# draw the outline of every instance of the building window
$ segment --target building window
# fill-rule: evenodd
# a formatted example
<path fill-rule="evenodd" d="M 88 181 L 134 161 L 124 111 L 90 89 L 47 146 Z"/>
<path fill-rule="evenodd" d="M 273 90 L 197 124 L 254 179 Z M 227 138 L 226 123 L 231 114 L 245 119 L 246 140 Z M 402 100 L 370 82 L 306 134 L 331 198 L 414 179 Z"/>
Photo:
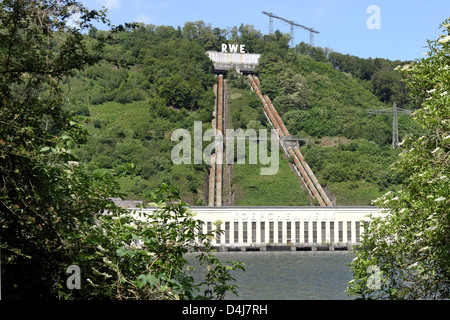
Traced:
<path fill-rule="evenodd" d="M 286 222 L 286 229 L 287 239 L 287 243 L 291 243 L 292 239 L 291 238 L 291 222 L 287 221 L 289 222 Z"/>
<path fill-rule="evenodd" d="M 230 243 L 230 222 L 225 222 L 225 243 L 228 244 Z"/>
<path fill-rule="evenodd" d="M 221 231 L 221 225 L 217 225 L 216 230 L 217 230 L 216 237 L 216 243 L 219 244 L 221 243 L 221 234 L 220 229 Z"/>
<path fill-rule="evenodd" d="M 260 239 L 261 243 L 264 243 L 265 241 L 265 227 L 266 223 L 265 221 L 261 221 L 260 224 Z"/>
<path fill-rule="evenodd" d="M 210 235 L 212 231 L 212 223 L 211 222 L 207 222 L 207 234 L 209 234 Z"/>
<path fill-rule="evenodd" d="M 321 235 L 322 243 L 326 243 L 326 223 L 327 222 L 323 221 L 321 223 Z"/>
<path fill-rule="evenodd" d="M 360 241 L 360 221 L 356 221 L 356 226 L 355 224 L 356 231 L 355 229 L 356 233 L 356 242 L 359 243 Z"/>
<path fill-rule="evenodd" d="M 334 225 L 335 225 L 334 221 L 330 221 L 330 242 L 333 243 L 335 242 L 334 229 Z"/>
<path fill-rule="evenodd" d="M 340 221 L 338 223 L 338 230 L 339 242 L 342 243 L 343 241 L 343 223 L 344 222 Z"/>
<path fill-rule="evenodd" d="M 252 231 L 252 243 L 256 243 L 256 222 L 252 222 L 251 233 Z"/>
<path fill-rule="evenodd" d="M 313 243 L 317 243 L 317 222 L 315 221 L 313 221 Z"/>
<path fill-rule="evenodd" d="M 352 236 L 351 223 L 352 225 L 351 221 L 347 221 L 347 242 L 351 242 L 352 240 Z"/>
<path fill-rule="evenodd" d="M 246 243 L 248 242 L 248 234 L 247 230 L 248 232 L 247 225 L 248 223 L 247 222 L 243 222 L 243 242 Z"/>
<path fill-rule="evenodd" d="M 197 238 L 197 243 L 199 243 L 200 244 L 202 240 L 200 239 L 202 239 L 203 231 L 203 226 L 205 225 L 201 224 L 198 228 L 198 232 L 199 236 Z"/>
<path fill-rule="evenodd" d="M 269 243 L 273 243 L 274 241 L 274 222 L 269 222 Z"/>
<path fill-rule="evenodd" d="M 300 242 L 300 222 L 295 222 L 295 240 L 296 238 L 295 242 L 298 243 Z"/>
<path fill-rule="evenodd" d="M 283 241 L 283 228 L 282 224 L 283 224 L 282 222 L 278 222 L 278 243 L 282 243 Z"/>
<path fill-rule="evenodd" d="M 238 243 L 239 241 L 239 222 L 234 222 L 234 243 Z"/>
<path fill-rule="evenodd" d="M 304 243 L 309 243 L 309 222 L 305 221 L 304 222 Z"/>

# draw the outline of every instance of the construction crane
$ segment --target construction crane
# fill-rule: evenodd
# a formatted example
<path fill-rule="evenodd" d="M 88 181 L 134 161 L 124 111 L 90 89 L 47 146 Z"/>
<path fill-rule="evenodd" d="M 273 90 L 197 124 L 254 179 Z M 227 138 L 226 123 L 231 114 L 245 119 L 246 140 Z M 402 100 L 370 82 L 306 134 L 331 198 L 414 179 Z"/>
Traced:
<path fill-rule="evenodd" d="M 268 16 L 269 16 L 269 34 L 273 34 L 274 30 L 273 29 L 273 18 L 279 19 L 280 20 L 290 25 L 291 47 L 295 47 L 295 37 L 294 28 L 296 27 L 300 27 L 310 32 L 310 45 L 314 47 L 314 34 L 319 34 L 320 32 L 312 28 L 309 28 L 292 21 L 287 20 L 272 13 L 270 13 L 263 11 L 262 13 Z"/>
<path fill-rule="evenodd" d="M 398 108 L 396 103 L 394 102 L 393 108 L 381 109 L 374 109 L 368 110 L 368 114 L 374 114 L 389 115 L 393 116 L 393 121 L 392 142 L 392 149 L 398 148 L 399 146 L 398 125 L 398 115 L 411 115 L 413 111 L 401 108 Z"/>

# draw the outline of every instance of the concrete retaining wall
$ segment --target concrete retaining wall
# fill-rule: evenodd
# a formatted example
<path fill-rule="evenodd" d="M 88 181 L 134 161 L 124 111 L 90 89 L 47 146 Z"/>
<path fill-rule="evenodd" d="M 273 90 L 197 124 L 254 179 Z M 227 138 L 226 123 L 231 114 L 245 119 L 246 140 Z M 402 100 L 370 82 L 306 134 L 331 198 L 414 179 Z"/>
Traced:
<path fill-rule="evenodd" d="M 214 67 L 215 71 L 220 72 L 225 72 L 232 68 L 236 68 L 237 72 L 248 73 L 252 73 L 255 69 L 259 62 L 260 54 L 238 53 L 229 53 L 210 51 L 205 52 L 214 63 Z"/>

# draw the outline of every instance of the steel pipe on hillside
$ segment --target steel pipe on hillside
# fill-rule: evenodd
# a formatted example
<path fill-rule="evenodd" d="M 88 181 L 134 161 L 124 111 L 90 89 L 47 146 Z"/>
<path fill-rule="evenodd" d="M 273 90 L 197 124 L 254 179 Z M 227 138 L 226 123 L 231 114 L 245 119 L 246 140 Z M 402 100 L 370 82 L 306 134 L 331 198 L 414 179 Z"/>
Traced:
<path fill-rule="evenodd" d="M 215 162 L 215 154 L 212 154 L 210 160 L 210 168 L 209 185 L 208 204 L 208 206 L 214 206 L 215 204 L 215 183 L 216 179 L 215 174 L 216 169 Z"/>
<path fill-rule="evenodd" d="M 303 184 L 306 188 L 317 200 L 321 206 L 333 206 L 327 195 L 324 191 L 308 164 L 304 160 L 304 158 L 297 146 L 293 149 L 289 146 L 288 151 L 291 156 L 292 156 L 300 174 Z M 252 87 L 262 101 L 267 114 L 271 119 L 272 125 L 275 126 L 280 136 L 290 137 L 290 135 L 276 109 L 267 95 L 263 96 L 260 90 L 260 83 L 258 78 L 249 75 L 249 79 Z"/>
<path fill-rule="evenodd" d="M 314 196 L 317 200 L 321 206 L 326 206 L 325 202 L 322 199 L 319 193 L 311 180 L 312 179 L 309 179 L 307 174 L 302 164 L 297 157 L 291 147 L 288 148 L 290 154 L 293 158 L 295 163 L 306 181 L 310 190 L 311 190 Z"/>
<path fill-rule="evenodd" d="M 296 148 L 295 146 L 294 151 L 304 166 L 306 171 L 321 195 L 327 206 L 332 206 L 332 204 L 328 196 L 323 189 L 321 185 L 317 179 L 315 175 L 309 166 L 304 159 L 304 158 L 297 146 Z"/>
<path fill-rule="evenodd" d="M 222 173 L 223 167 L 222 169 L 223 157 L 223 145 L 219 144 L 216 150 L 217 151 L 216 162 L 216 206 L 222 206 Z M 219 81 L 217 91 L 218 89 L 217 96 L 217 135 L 223 135 L 223 75 L 219 75 Z"/>
<path fill-rule="evenodd" d="M 216 173 L 216 161 L 215 159 L 216 155 L 212 154 L 210 158 L 210 171 L 209 180 L 208 187 L 209 185 L 208 200 L 208 206 L 212 206 L 211 207 L 215 206 L 215 195 Z M 213 118 L 211 122 L 212 128 L 216 130 L 217 124 L 217 106 L 218 102 L 217 95 L 217 84 L 214 84 L 213 89 L 213 90 L 215 94 L 215 101 L 213 114 Z"/>
<path fill-rule="evenodd" d="M 298 147 L 294 147 L 294 151 L 300 161 L 301 164 L 307 173 L 309 178 L 304 178 L 308 180 L 310 179 L 314 185 L 317 190 L 318 190 L 321 197 L 327 206 L 333 206 L 327 195 L 324 191 L 314 174 L 305 160 Z M 268 96 L 264 96 L 273 113 L 281 128 L 286 136 L 290 136 L 290 135 L 281 118 L 272 103 Z"/>
<path fill-rule="evenodd" d="M 279 125 L 285 136 L 290 136 L 290 135 L 282 120 L 277 111 L 273 105 L 270 99 L 266 94 L 264 97 L 267 103 L 271 109 L 273 113 L 276 120 L 278 121 Z"/>
<path fill-rule="evenodd" d="M 275 128 L 279 135 L 279 137 L 284 137 L 287 132 L 288 135 L 287 129 L 283 130 L 280 126 L 280 117 L 278 120 L 273 113 L 276 112 L 275 108 L 270 106 L 267 101 L 261 93 L 258 85 L 257 78 L 250 75 L 249 76 L 250 83 L 260 99 L 263 102 L 264 108 L 272 124 Z M 307 191 L 311 194 L 311 196 L 315 197 L 310 186 L 313 185 L 311 181 L 308 181 L 308 177 L 304 169 L 299 161 L 296 157 L 295 153 L 288 151 L 288 153 L 293 157 L 295 164 L 298 168 L 297 171 L 301 180 L 302 184 Z"/>
<path fill-rule="evenodd" d="M 265 100 L 262 94 L 261 93 L 258 85 L 253 77 L 254 76 L 249 75 L 249 77 L 250 83 L 252 87 L 257 94 L 258 98 L 263 102 L 263 106 L 265 111 L 268 116 L 278 135 L 280 137 L 284 136 L 283 132 L 276 119 L 271 109 Z"/>

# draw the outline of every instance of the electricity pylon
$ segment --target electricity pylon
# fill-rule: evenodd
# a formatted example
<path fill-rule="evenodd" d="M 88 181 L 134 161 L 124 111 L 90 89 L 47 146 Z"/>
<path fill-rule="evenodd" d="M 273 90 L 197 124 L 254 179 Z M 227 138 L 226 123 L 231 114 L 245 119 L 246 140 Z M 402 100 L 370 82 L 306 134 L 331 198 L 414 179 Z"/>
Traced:
<path fill-rule="evenodd" d="M 398 108 L 396 103 L 394 102 L 393 108 L 381 109 L 374 109 L 368 110 L 368 114 L 374 114 L 389 115 L 393 116 L 393 121 L 392 142 L 392 149 L 398 148 L 399 146 L 398 125 L 398 115 L 411 115 L 413 111 L 401 108 Z"/>
<path fill-rule="evenodd" d="M 294 28 L 296 27 L 300 27 L 309 31 L 310 33 L 310 45 L 314 47 L 314 33 L 319 34 L 317 33 L 321 33 L 317 31 L 312 28 L 309 28 L 304 26 L 280 17 L 272 13 L 270 13 L 263 11 L 262 13 L 268 16 L 269 16 L 269 33 L 273 35 L 273 18 L 279 19 L 286 23 L 290 25 L 291 46 L 292 47 L 296 46 L 295 45 L 295 37 Z"/>

